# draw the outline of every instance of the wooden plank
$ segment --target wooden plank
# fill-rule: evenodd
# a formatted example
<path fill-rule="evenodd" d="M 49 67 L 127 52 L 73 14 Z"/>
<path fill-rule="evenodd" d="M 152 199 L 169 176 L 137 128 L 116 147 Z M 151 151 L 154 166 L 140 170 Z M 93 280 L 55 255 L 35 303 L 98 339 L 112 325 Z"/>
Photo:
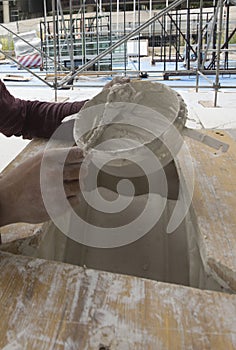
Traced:
<path fill-rule="evenodd" d="M 186 180 L 191 176 L 190 167 L 192 162 L 194 169 L 194 183 L 195 185 L 192 203 L 192 219 L 197 230 L 197 238 L 202 258 L 206 271 L 209 273 L 222 285 L 236 292 L 236 217 L 235 213 L 236 203 L 236 143 L 227 132 L 208 130 L 203 132 L 220 140 L 230 145 L 229 150 L 225 153 L 217 152 L 213 149 L 196 141 L 186 137 L 185 140 L 191 155 L 191 162 L 185 151 L 181 152 L 178 156 L 178 165 Z"/>
<path fill-rule="evenodd" d="M 195 76 L 196 74 L 196 70 L 180 70 L 178 71 L 167 71 L 163 73 L 163 79 L 165 80 L 169 80 L 169 77 L 172 76 Z M 234 69 L 230 69 L 232 70 L 220 70 L 220 74 L 228 74 L 226 75 L 232 74 L 236 74 L 236 70 Z M 214 75 L 217 73 L 213 70 L 201 70 L 201 73 L 205 75 Z"/>
<path fill-rule="evenodd" d="M 16 240 L 17 239 L 23 239 L 36 234 L 41 231 L 42 231 L 43 227 L 43 224 L 35 224 L 21 223 L 17 223 L 15 224 L 11 224 L 0 228 L 1 234 L 2 244 L 8 243 Z M 4 248 L 0 245 L 0 250 Z"/>
<path fill-rule="evenodd" d="M 28 82 L 33 79 L 31 78 L 33 77 L 26 77 L 19 75 L 6 74 L 3 78 L 3 81 L 8 81 L 23 82 Z"/>
<path fill-rule="evenodd" d="M 200 290 L 122 275 L 86 269 L 70 265 L 8 254 L 0 252 L 0 349 L 7 349 L 81 349 L 98 350 L 103 348 L 111 350 L 115 349 L 156 350 L 210 349 L 221 350 L 233 350 L 236 346 L 236 296 L 226 294 Z"/>

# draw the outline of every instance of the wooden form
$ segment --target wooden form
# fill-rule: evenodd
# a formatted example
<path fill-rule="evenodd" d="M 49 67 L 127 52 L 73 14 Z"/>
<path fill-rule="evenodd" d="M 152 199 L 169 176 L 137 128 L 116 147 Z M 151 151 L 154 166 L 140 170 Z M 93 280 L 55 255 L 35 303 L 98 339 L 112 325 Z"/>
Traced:
<path fill-rule="evenodd" d="M 127 349 L 168 350 L 201 349 L 232 350 L 236 348 L 236 295 L 209 291 L 148 280 L 136 277 L 85 269 L 71 265 L 9 254 L 1 251 L 0 258 L 0 348 L 7 350 L 12 348 L 23 349 L 77 349 L 100 350 Z M 202 131 L 207 134 L 216 137 L 230 145 L 228 152 L 223 154 L 186 137 L 186 143 L 190 152 L 191 159 L 183 152 L 178 155 L 177 165 L 187 180 L 190 175 L 190 160 L 194 167 L 195 173 L 195 185 L 190 214 L 191 219 L 197 233 L 196 237 L 204 266 L 208 274 L 212 276 L 223 286 L 232 291 L 236 291 L 236 262 L 235 257 L 236 239 L 235 235 L 236 221 L 235 213 L 236 201 L 236 143 L 227 133 L 218 131 Z M 24 151 L 5 171 L 8 171 L 30 156 L 44 148 L 45 142 L 36 139 Z M 2 229 L 8 240 L 12 239 L 13 231 L 19 239 L 16 225 L 9 237 L 10 227 Z M 17 241 L 5 249 L 17 254 L 21 254 Z M 36 233 L 33 237 L 35 245 L 44 236 Z M 41 229 L 41 234 L 45 230 L 43 225 L 36 226 L 35 230 Z M 30 244 L 26 237 L 21 244 Z M 34 232 L 31 227 L 30 235 Z"/>
<path fill-rule="evenodd" d="M 236 144 L 232 137 L 226 132 L 209 130 L 201 132 L 217 138 L 230 145 L 229 150 L 225 153 L 217 152 L 211 148 L 185 136 L 185 141 L 191 155 L 190 163 L 188 155 L 184 151 L 179 153 L 177 161 L 177 165 L 186 180 L 190 177 L 190 167 L 193 163 L 195 175 L 194 183 L 195 189 L 191 207 L 190 218 L 196 232 L 196 237 L 204 267 L 208 274 L 212 276 L 222 286 L 235 292 L 236 290 L 236 218 L 235 214 L 236 202 L 236 184 L 235 180 L 236 168 Z M 3 243 L 11 241 L 15 239 L 20 239 L 46 230 L 44 225 L 11 225 L 1 229 Z M 34 140 L 23 151 L 4 171 L 9 171 L 24 160 L 41 150 L 45 147 L 45 141 L 41 140 Z M 3 244 L 0 249 L 16 253 L 22 242 L 18 242 L 6 247 Z"/>
<path fill-rule="evenodd" d="M 192 201 L 191 219 L 196 230 L 199 249 L 205 269 L 211 275 L 223 286 L 230 289 L 235 292 L 236 288 L 236 217 L 235 213 L 236 203 L 236 143 L 231 136 L 226 132 L 209 130 L 202 132 L 230 145 L 227 153 L 222 153 L 189 138 L 185 139 L 192 159 L 185 152 L 181 152 L 178 156 L 178 165 L 185 179 L 188 179 L 190 175 L 191 162 L 194 168 L 194 193 Z"/>
<path fill-rule="evenodd" d="M 0 253 L 0 349 L 66 349 L 111 350 L 116 349 L 129 350 L 166 350 L 203 349 L 234 350 L 236 345 L 236 297 L 232 295 L 201 290 L 128 276 L 92 270 L 88 270 L 70 265 L 8 254 Z"/>

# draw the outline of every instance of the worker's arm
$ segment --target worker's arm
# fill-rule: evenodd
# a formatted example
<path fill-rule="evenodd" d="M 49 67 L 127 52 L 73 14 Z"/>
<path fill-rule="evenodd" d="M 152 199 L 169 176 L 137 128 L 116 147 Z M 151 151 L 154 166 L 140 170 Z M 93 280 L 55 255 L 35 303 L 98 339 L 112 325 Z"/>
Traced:
<path fill-rule="evenodd" d="M 45 208 L 41 192 L 40 181 L 40 170 L 42 158 L 46 156 L 46 164 L 48 164 L 46 171 L 47 178 L 51 179 L 50 183 L 53 184 L 47 190 L 52 200 L 53 209 L 57 215 L 61 215 L 61 204 L 58 198 L 58 189 L 54 183 L 54 179 L 58 176 L 61 166 L 60 159 L 66 159 L 63 172 L 63 183 L 65 195 L 72 206 L 78 205 L 78 194 L 80 190 L 79 173 L 83 178 L 86 174 L 80 174 L 80 167 L 83 160 L 82 151 L 76 147 L 72 147 L 69 151 L 67 148 L 53 149 L 45 152 L 41 152 L 35 156 L 27 160 L 5 175 L 0 178 L 0 226 L 18 222 L 39 223 L 50 219 L 48 214 Z M 45 157 L 44 162 L 45 165 Z"/>
<path fill-rule="evenodd" d="M 62 120 L 67 116 L 77 113 L 82 107 L 87 100 L 78 102 L 55 103 L 51 102 L 45 102 L 24 100 L 16 98 L 9 93 L 4 83 L 0 80 L 0 132 L 7 136 L 23 136 L 23 138 L 31 139 L 37 137 L 49 138 L 61 123 Z M 117 76 L 105 85 L 104 89 L 109 88 L 115 84 L 121 84 L 129 82 L 129 78 Z"/>
<path fill-rule="evenodd" d="M 49 138 L 60 124 L 63 118 L 79 111 L 86 101 L 76 102 L 58 103 L 34 101 L 31 101 L 19 99 L 12 96 L 6 88 L 3 82 L 0 81 L 0 132 L 8 136 L 22 136 L 29 139 L 37 137 Z"/>

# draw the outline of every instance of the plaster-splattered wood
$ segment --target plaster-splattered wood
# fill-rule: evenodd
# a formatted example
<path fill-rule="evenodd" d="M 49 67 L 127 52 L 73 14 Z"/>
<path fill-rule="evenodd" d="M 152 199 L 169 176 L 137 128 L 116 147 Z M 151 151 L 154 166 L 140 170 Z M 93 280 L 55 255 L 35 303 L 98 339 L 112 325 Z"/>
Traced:
<path fill-rule="evenodd" d="M 17 223 L 15 224 L 8 225 L 4 227 L 1 227 L 0 231 L 1 239 L 0 241 L 4 244 L 19 239 L 19 240 L 35 235 L 39 232 L 44 232 L 47 228 L 44 223 L 38 224 Z M 34 139 L 24 148 L 22 152 L 20 152 L 17 156 L 1 173 L 3 176 L 8 173 L 19 165 L 23 162 L 31 157 L 35 156 L 39 152 L 44 150 L 47 144 L 48 140 L 46 139 Z M 55 147 L 67 147 L 69 143 L 65 140 L 61 140 L 57 139 L 59 140 L 54 140 Z M 13 250 L 9 248 L 11 251 L 15 251 L 15 247 L 13 245 Z M 0 245 L 0 249 L 2 248 Z"/>
<path fill-rule="evenodd" d="M 220 140 L 229 144 L 229 150 L 225 153 L 221 153 L 201 143 L 186 137 L 185 140 L 191 155 L 191 162 L 185 151 L 178 154 L 178 164 L 187 181 L 189 176 L 190 162 L 194 167 L 194 182 L 195 186 L 192 204 L 192 219 L 195 220 L 195 226 L 198 232 L 198 240 L 201 254 L 205 267 L 209 273 L 213 275 L 222 285 L 227 286 L 236 292 L 236 217 L 235 213 L 236 205 L 236 142 L 226 132 L 212 131 L 203 131 L 203 132 Z"/>
<path fill-rule="evenodd" d="M 220 293 L 205 291 L 174 285 L 156 282 L 139 278 L 96 271 L 59 263 L 0 253 L 0 349 L 42 350 L 55 349 L 65 349 L 98 350 L 101 343 L 110 350 L 141 350 L 145 349 L 162 350 L 206 349 L 223 350 L 233 350 L 236 346 L 236 296 Z"/>
<path fill-rule="evenodd" d="M 43 224 L 32 225 L 25 223 L 20 224 L 14 224 L 5 226 L 0 228 L 1 239 L 2 243 L 5 243 L 19 239 L 31 236 L 43 229 Z M 3 176 L 8 173 L 15 168 L 24 161 L 33 156 L 44 149 L 46 145 L 47 140 L 39 139 L 35 139 L 28 144 L 17 156 L 2 172 Z"/>
<path fill-rule="evenodd" d="M 1 232 L 2 242 L 3 244 L 8 243 L 13 241 L 26 238 L 30 236 L 36 235 L 39 231 L 43 231 L 43 224 L 35 224 L 19 223 L 15 223 L 17 224 L 6 225 L 8 226 L 1 227 Z M 1 250 L 2 246 L 0 246 Z"/>
<path fill-rule="evenodd" d="M 191 218 L 198 233 L 198 241 L 203 262 L 206 269 L 221 285 L 228 286 L 233 290 L 236 291 L 236 217 L 235 213 L 236 203 L 236 145 L 232 138 L 226 133 L 222 133 L 219 131 L 203 131 L 230 144 L 230 147 L 227 153 L 221 154 L 212 149 L 207 146 L 186 137 L 185 139 L 192 156 L 191 162 L 193 163 L 195 170 L 195 190 L 192 205 Z M 29 157 L 45 147 L 45 141 L 41 140 L 35 140 L 4 170 L 8 171 Z M 186 180 L 189 178 L 189 159 L 183 151 L 178 156 L 178 165 Z M 23 237 L 20 230 L 18 233 L 15 226 L 13 231 L 9 226 L 10 232 L 7 228 L 1 229 L 4 242 L 12 240 L 12 232 L 14 232 L 15 239 L 25 237 L 25 226 Z M 29 224 L 28 233 L 29 237 L 32 233 L 32 228 Z M 42 229 L 42 225 L 36 230 Z M 14 249 L 9 251 L 15 251 L 15 246 Z"/>

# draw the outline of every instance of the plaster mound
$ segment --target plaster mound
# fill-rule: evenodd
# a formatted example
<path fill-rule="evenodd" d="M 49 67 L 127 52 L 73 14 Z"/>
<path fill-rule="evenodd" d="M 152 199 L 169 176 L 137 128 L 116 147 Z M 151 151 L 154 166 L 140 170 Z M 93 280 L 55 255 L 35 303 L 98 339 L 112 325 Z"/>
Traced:
<path fill-rule="evenodd" d="M 127 158 L 131 152 L 134 157 L 141 155 L 143 146 L 147 147 L 156 155 L 163 166 L 167 165 L 173 158 L 173 153 L 169 148 L 175 148 L 176 155 L 182 143 L 182 138 L 175 139 L 177 134 L 180 135 L 185 125 L 187 116 L 187 109 L 182 99 L 175 91 L 164 84 L 146 81 L 134 81 L 124 84 L 117 84 L 107 89 L 102 90 L 99 94 L 86 103 L 78 114 L 74 126 L 74 138 L 77 145 L 83 149 L 85 153 L 90 150 L 96 153 L 98 157 L 102 157 L 107 153 L 115 156 L 110 165 L 118 167 L 128 165 L 129 161 Z M 102 142 L 112 140 L 108 146 Z"/>

